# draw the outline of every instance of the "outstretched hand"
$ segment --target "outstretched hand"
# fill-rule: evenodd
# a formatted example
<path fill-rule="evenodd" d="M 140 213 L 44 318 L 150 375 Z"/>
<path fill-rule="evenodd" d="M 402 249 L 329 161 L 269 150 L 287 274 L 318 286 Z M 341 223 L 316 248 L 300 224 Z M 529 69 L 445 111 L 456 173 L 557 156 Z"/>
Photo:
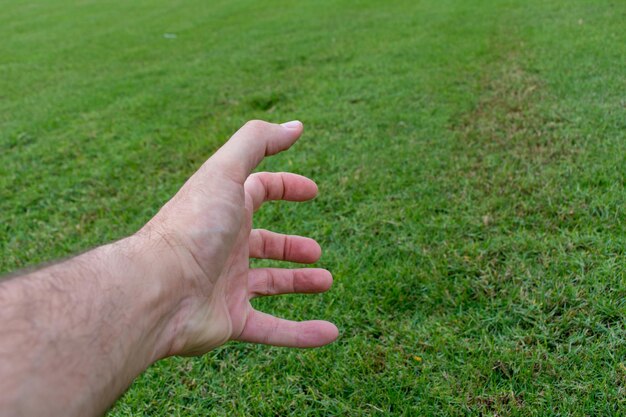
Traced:
<path fill-rule="evenodd" d="M 317 185 L 307 177 L 289 173 L 250 173 L 264 158 L 288 149 L 302 134 L 303 125 L 296 121 L 281 125 L 252 120 L 244 126 L 195 173 L 180 190 L 138 234 L 153 242 L 156 238 L 167 248 L 158 262 L 178 265 L 168 279 L 167 288 L 178 301 L 176 310 L 171 313 L 164 335 L 169 348 L 166 355 L 195 355 L 204 353 L 230 340 L 294 347 L 318 347 L 334 341 L 338 335 L 337 327 L 326 321 L 295 322 L 275 317 L 253 309 L 249 301 L 254 297 L 292 293 L 316 293 L 326 291 L 332 284 L 332 275 L 324 269 L 305 268 L 299 269 L 267 268 L 250 269 L 249 258 L 271 259 L 302 263 L 314 263 L 321 255 L 321 248 L 313 239 L 276 233 L 260 229 L 252 229 L 252 215 L 267 200 L 307 201 L 317 196 Z"/>
<path fill-rule="evenodd" d="M 230 340 L 294 347 L 320 347 L 337 339 L 338 329 L 327 321 L 292 322 L 254 310 L 249 301 L 254 297 L 298 292 L 309 293 L 323 292 L 332 285 L 332 277 L 328 271 L 321 269 L 250 268 L 249 258 L 262 258 L 312 264 L 321 256 L 321 249 L 315 240 L 252 228 L 252 215 L 267 200 L 306 201 L 316 196 L 317 186 L 308 178 L 288 173 L 250 173 L 264 157 L 286 150 L 300 137 L 303 128 L 299 121 L 281 125 L 254 121 L 246 124 L 191 177 L 174 197 L 138 232 L 124 239 L 98 247 L 72 258 L 0 279 L 0 414 L 66 416 L 101 415 L 124 391 L 135 377 L 157 360 L 174 355 L 200 355 Z"/>

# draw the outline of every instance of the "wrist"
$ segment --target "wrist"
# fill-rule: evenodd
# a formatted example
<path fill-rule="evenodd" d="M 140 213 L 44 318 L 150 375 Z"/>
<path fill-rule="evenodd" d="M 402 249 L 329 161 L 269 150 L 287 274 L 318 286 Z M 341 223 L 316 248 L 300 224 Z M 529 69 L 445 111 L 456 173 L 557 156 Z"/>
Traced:
<path fill-rule="evenodd" d="M 145 367 L 159 360 L 168 356 L 175 336 L 171 330 L 171 325 L 183 297 L 181 286 L 182 276 L 181 264 L 177 254 L 173 252 L 168 243 L 156 235 L 149 235 L 140 232 L 106 246 L 106 250 L 112 252 L 117 264 L 118 271 L 112 272 L 114 285 L 118 285 L 126 295 L 132 311 L 129 316 L 130 325 L 136 325 L 139 320 L 142 325 L 137 327 L 141 334 L 145 349 L 144 356 L 146 360 Z"/>

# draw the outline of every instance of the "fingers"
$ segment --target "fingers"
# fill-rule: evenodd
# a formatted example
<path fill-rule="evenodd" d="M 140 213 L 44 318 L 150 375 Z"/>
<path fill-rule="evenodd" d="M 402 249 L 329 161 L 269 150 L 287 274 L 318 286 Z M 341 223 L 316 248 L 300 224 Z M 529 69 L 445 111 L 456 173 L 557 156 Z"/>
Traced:
<path fill-rule="evenodd" d="M 248 342 L 266 344 L 277 346 L 308 348 L 323 346 L 334 341 L 338 336 L 338 330 L 336 326 L 330 322 L 317 320 L 298 322 L 282 319 L 254 310 L 248 316 L 245 327 L 238 340 Z"/>
<path fill-rule="evenodd" d="M 317 261 L 321 255 L 321 248 L 315 240 L 300 236 L 288 235 L 276 233 L 262 229 L 253 229 L 250 234 L 249 241 L 249 254 L 251 258 L 279 260 L 302 263 L 312 263 Z"/>
<path fill-rule="evenodd" d="M 211 159 L 212 163 L 217 164 L 218 169 L 242 185 L 250 173 L 261 161 L 265 157 L 288 149 L 300 136 L 303 130 L 302 122 L 296 121 L 290 122 L 280 125 L 256 120 L 248 122 L 233 135 L 215 154 Z"/>
<path fill-rule="evenodd" d="M 255 211 L 260 207 L 263 202 L 273 200 L 302 201 L 306 201 L 316 197 L 318 190 L 317 185 L 312 180 L 300 175 L 289 173 L 277 173 L 261 172 L 250 175 L 247 179 L 244 184 L 245 191 L 252 197 L 253 207 Z"/>
<path fill-rule="evenodd" d="M 265 268 L 251 269 L 249 275 L 248 287 L 252 296 L 263 296 L 296 293 L 318 293 L 326 291 L 331 287 L 333 281 L 332 276 L 329 271 L 322 269 L 315 268 L 295 269 Z"/>

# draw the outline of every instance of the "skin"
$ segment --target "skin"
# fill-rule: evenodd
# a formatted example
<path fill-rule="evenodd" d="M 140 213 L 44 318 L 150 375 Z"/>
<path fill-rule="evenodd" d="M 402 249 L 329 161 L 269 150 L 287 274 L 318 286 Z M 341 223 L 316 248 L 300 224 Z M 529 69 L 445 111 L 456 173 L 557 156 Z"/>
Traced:
<path fill-rule="evenodd" d="M 291 322 L 254 310 L 249 301 L 254 297 L 298 292 L 315 293 L 326 291 L 332 284 L 332 275 L 324 269 L 305 268 L 299 269 L 249 268 L 249 258 L 266 258 L 302 263 L 316 262 L 322 251 L 314 240 L 298 236 L 290 236 L 252 228 L 253 213 L 267 200 L 305 201 L 316 197 L 318 187 L 310 179 L 291 173 L 250 173 L 265 157 L 288 149 L 301 135 L 303 128 L 299 121 L 281 125 L 252 120 L 245 125 L 199 169 L 144 227 L 132 236 L 33 272 L 14 275 L 0 282 L 0 415 L 102 415 L 138 375 L 154 362 L 172 355 L 200 355 L 231 340 L 304 348 L 323 346 L 337 339 L 338 331 L 334 324 L 324 321 Z"/>

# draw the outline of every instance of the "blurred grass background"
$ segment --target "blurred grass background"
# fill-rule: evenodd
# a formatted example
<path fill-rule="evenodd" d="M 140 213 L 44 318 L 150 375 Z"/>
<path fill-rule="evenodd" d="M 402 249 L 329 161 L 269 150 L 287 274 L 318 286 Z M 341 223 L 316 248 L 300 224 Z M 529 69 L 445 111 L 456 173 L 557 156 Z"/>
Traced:
<path fill-rule="evenodd" d="M 231 343 L 200 358 L 168 358 L 149 369 L 110 412 L 111 416 L 148 415 L 326 416 L 331 415 L 623 415 L 626 411 L 626 188 L 626 3 L 619 1 L 554 0 L 287 1 L 19 1 L 5 0 L 0 15 L 0 267 L 1 273 L 71 254 L 134 232 L 173 194 L 187 177 L 247 119 L 258 118 L 279 122 L 300 118 L 305 124 L 305 137 L 289 152 L 267 161 L 261 169 L 294 171 L 316 179 L 321 194 L 312 204 L 267 204 L 255 220 L 256 226 L 315 237 L 326 251 L 319 265 L 333 271 L 336 283 L 328 295 L 288 296 L 254 302 L 257 307 L 291 319 L 322 318 L 336 322 L 343 333 L 339 341 L 323 349 L 301 351 Z"/>

